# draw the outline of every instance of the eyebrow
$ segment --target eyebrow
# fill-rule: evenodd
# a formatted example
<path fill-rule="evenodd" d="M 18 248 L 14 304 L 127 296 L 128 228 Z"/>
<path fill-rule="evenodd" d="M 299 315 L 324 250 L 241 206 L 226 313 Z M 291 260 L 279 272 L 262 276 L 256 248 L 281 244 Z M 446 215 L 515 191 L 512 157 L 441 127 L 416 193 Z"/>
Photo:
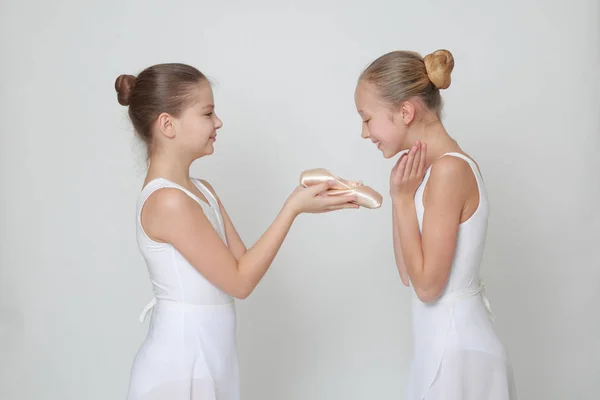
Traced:
<path fill-rule="evenodd" d="M 212 104 L 211 104 L 204 106 L 202 109 L 202 110 L 207 109 L 214 109 L 214 105 Z"/>

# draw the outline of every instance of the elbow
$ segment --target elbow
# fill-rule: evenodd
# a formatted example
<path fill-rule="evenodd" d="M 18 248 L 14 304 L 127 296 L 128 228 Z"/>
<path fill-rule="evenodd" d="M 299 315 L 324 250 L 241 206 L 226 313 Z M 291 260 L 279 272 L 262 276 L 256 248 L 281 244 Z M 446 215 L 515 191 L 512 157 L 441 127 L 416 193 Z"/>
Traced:
<path fill-rule="evenodd" d="M 233 295 L 233 297 L 239 300 L 244 300 L 248 298 L 250 294 L 251 293 L 239 293 L 241 294 L 237 294 Z"/>
<path fill-rule="evenodd" d="M 424 287 L 415 288 L 416 295 L 422 303 L 429 304 L 435 303 L 440 297 L 442 293 L 443 288 L 434 286 Z"/>
<path fill-rule="evenodd" d="M 247 283 L 241 282 L 237 287 L 232 295 L 232 296 L 236 298 L 236 299 L 243 300 L 247 299 L 252 293 L 255 287 L 255 286 Z"/>
<path fill-rule="evenodd" d="M 248 298 L 250 296 L 251 292 L 252 291 L 241 291 L 236 293 L 232 296 L 239 300 L 244 300 Z"/>
<path fill-rule="evenodd" d="M 412 283 L 417 296 L 422 303 L 429 304 L 437 302 L 443 294 L 447 284 L 449 276 L 449 273 L 444 273 L 437 268 L 437 272 L 420 275 L 416 281 Z M 432 270 L 430 267 L 428 270 Z"/>

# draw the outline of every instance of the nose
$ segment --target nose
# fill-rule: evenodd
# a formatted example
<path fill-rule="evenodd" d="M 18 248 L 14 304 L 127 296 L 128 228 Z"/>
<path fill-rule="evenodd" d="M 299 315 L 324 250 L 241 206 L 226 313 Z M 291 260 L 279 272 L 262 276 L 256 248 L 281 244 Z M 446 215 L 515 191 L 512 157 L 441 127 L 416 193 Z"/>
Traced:
<path fill-rule="evenodd" d="M 215 125 L 215 129 L 220 129 L 223 125 L 223 123 L 221 119 L 215 115 L 216 119 Z"/>
<path fill-rule="evenodd" d="M 364 124 L 362 128 L 361 135 L 362 138 L 364 139 L 368 139 L 370 136 L 368 129 L 366 126 L 366 124 Z"/>

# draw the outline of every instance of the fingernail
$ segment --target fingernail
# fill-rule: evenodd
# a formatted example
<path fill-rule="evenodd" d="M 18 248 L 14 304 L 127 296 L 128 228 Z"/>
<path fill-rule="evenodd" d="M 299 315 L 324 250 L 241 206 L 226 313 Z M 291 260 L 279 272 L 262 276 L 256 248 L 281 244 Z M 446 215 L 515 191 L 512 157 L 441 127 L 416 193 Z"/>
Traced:
<path fill-rule="evenodd" d="M 328 185 L 331 186 L 333 186 L 335 182 L 333 180 L 329 180 L 331 181 L 328 181 Z"/>

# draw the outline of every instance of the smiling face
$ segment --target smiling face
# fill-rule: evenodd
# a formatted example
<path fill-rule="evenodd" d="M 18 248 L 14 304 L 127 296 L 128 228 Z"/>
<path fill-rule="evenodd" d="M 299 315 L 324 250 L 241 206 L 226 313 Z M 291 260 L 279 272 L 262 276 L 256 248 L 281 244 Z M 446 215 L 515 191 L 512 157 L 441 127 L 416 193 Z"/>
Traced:
<path fill-rule="evenodd" d="M 177 116 L 166 113 L 162 113 L 157 120 L 158 130 L 161 134 L 157 135 L 158 147 L 163 149 L 172 154 L 180 154 L 185 158 L 196 159 L 213 153 L 218 129 L 222 127 L 222 121 L 216 116 L 212 88 L 207 80 L 202 80 L 190 88 L 188 103 Z"/>
<path fill-rule="evenodd" d="M 214 153 L 214 143 L 216 139 L 217 131 L 223 126 L 222 122 L 217 116 L 215 112 L 214 99 L 212 89 L 208 81 L 204 80 L 198 84 L 197 88 L 193 92 L 193 99 L 191 105 L 184 110 L 179 117 L 174 119 L 174 126 L 181 149 L 198 157 Z"/>
<path fill-rule="evenodd" d="M 362 126 L 361 136 L 366 139 L 370 139 L 382 153 L 385 158 L 391 158 L 405 148 L 406 137 L 408 129 L 402 117 L 400 109 L 395 111 L 387 104 L 382 101 L 374 85 L 361 79 L 358 84 L 355 91 L 355 102 L 357 110 L 363 121 Z"/>

